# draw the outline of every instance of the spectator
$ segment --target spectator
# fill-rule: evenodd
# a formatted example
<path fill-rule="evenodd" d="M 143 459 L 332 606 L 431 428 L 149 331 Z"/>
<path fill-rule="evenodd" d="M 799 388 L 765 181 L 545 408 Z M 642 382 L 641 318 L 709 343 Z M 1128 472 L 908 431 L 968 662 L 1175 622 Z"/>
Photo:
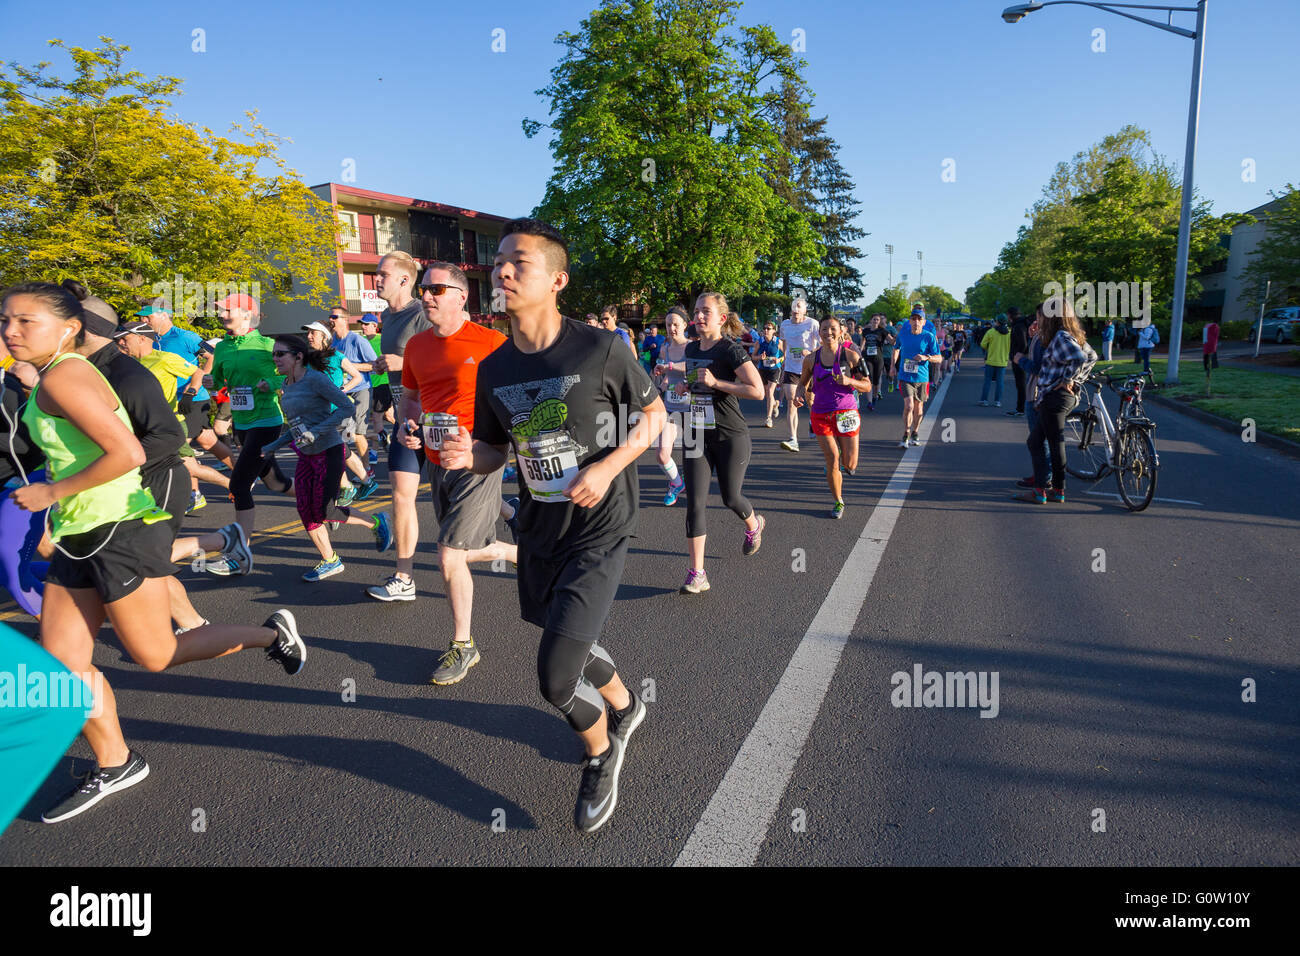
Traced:
<path fill-rule="evenodd" d="M 1029 343 L 1028 321 L 1020 314 L 1017 308 L 1013 307 L 1008 310 L 1011 324 L 1009 350 L 1012 355 L 1022 355 L 1028 351 Z M 1025 412 L 1026 386 L 1026 373 L 1018 364 L 1012 363 L 1012 371 L 1017 393 L 1017 401 L 1015 410 L 1006 412 L 1010 416 L 1023 416 Z"/>
<path fill-rule="evenodd" d="M 1150 358 L 1155 346 L 1159 344 L 1160 338 L 1156 325 L 1152 322 L 1140 330 L 1137 341 L 1137 347 L 1145 372 L 1150 372 Z"/>
<path fill-rule="evenodd" d="M 1065 468 L 1065 419 L 1078 404 L 1083 382 L 1098 359 L 1090 347 L 1068 300 L 1058 296 L 1047 300 L 1039 307 L 1040 339 L 1045 346 L 1037 377 L 1037 422 L 1027 441 L 1034 471 L 1033 486 L 1016 496 L 1016 500 L 1040 504 L 1047 501 L 1064 502 Z M 1048 488 L 1048 457 L 1044 448 L 1044 439 L 1050 452 L 1051 484 Z"/>
<path fill-rule="evenodd" d="M 1102 332 L 1102 359 L 1108 362 L 1112 360 L 1112 350 L 1115 337 L 1115 328 L 1113 320 L 1107 319 Z"/>
<path fill-rule="evenodd" d="M 1219 364 L 1218 360 L 1217 351 L 1220 331 L 1220 327 L 1217 321 L 1212 320 L 1207 322 L 1203 330 L 1203 363 L 1206 379 L 1206 392 L 1207 398 L 1211 393 L 1210 381 L 1212 369 L 1217 368 Z"/>
<path fill-rule="evenodd" d="M 984 382 L 979 405 L 987 408 L 990 383 L 996 383 L 995 396 L 995 406 L 1000 408 L 1003 389 L 1003 380 L 1010 353 L 1010 333 L 1005 323 L 1005 316 L 999 315 L 993 327 L 986 332 L 979 344 L 986 355 Z"/>
<path fill-rule="evenodd" d="M 1038 418 L 1036 404 L 1038 394 L 1037 381 L 1045 346 L 1039 336 L 1041 329 L 1040 321 L 1036 315 L 1028 330 L 1030 337 L 1030 350 L 1028 354 L 1017 354 L 1012 356 L 1012 363 L 1022 369 L 1026 375 L 1026 392 L 1027 396 L 1026 419 L 1029 433 L 1033 434 Z M 1017 487 L 1028 489 L 1035 487 L 1033 474 L 1016 482 Z M 1044 439 L 1044 449 L 1047 443 Z"/>

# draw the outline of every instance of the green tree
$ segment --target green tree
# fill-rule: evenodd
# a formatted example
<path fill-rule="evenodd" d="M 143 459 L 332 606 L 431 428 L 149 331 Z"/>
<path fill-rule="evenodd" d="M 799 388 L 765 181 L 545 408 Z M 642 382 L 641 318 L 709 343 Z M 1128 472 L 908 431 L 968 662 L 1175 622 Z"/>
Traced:
<path fill-rule="evenodd" d="M 923 285 L 916 288 L 908 298 L 911 303 L 921 302 L 925 307 L 928 315 L 935 316 L 942 314 L 959 312 L 961 308 L 961 302 L 939 286 L 931 285 Z"/>
<path fill-rule="evenodd" d="M 337 247 L 337 226 L 330 205 L 312 194 L 278 154 L 278 140 L 250 116 L 251 128 L 233 127 L 240 139 L 223 138 L 168 115 L 171 98 L 179 94 L 181 81 L 174 77 L 148 77 L 122 66 L 129 47 L 102 36 L 100 49 L 68 48 L 77 75 L 68 81 L 47 74 L 48 62 L 30 68 L 11 62 L 0 79 L 0 282 L 75 277 L 127 315 L 150 297 L 153 284 L 174 282 L 261 283 L 263 291 L 324 305 Z M 292 297 L 290 276 L 304 283 L 305 294 Z M 264 176 L 257 169 L 268 164 L 278 171 Z"/>
<path fill-rule="evenodd" d="M 1244 287 L 1240 300 L 1255 307 L 1259 305 L 1266 282 L 1271 282 L 1268 301 L 1270 305 L 1286 305 L 1300 302 L 1300 189 L 1288 183 L 1282 195 L 1273 194 L 1282 201 L 1279 208 L 1265 213 L 1265 219 L 1268 229 L 1266 236 L 1258 244 L 1241 275 Z"/>
<path fill-rule="evenodd" d="M 875 313 L 882 313 L 891 323 L 905 320 L 910 315 L 911 303 L 906 287 L 902 282 L 893 287 L 883 290 L 870 305 L 864 309 L 864 316 L 868 318 Z"/>
<path fill-rule="evenodd" d="M 758 288 L 758 260 L 766 258 L 770 270 L 802 274 L 818 270 L 821 251 L 809 217 L 777 196 L 768 178 L 788 152 L 760 111 L 769 88 L 795 73 L 795 58 L 768 26 L 731 29 L 740 0 L 604 0 L 575 31 L 558 36 L 564 52 L 541 94 L 550 102 L 551 149 L 557 165 L 535 214 L 559 227 L 575 253 L 573 301 L 640 299 L 656 312 L 709 288 L 735 297 Z M 525 135 L 536 135 L 543 123 L 524 120 Z"/>

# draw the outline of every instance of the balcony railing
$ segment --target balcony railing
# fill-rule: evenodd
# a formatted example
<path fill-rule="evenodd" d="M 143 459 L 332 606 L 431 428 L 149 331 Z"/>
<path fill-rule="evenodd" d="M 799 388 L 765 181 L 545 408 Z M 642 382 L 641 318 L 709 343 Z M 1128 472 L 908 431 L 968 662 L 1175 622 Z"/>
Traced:
<path fill-rule="evenodd" d="M 379 255 L 376 239 L 375 228 L 362 225 L 357 227 L 356 233 L 348 237 L 345 251 L 357 254 Z"/>

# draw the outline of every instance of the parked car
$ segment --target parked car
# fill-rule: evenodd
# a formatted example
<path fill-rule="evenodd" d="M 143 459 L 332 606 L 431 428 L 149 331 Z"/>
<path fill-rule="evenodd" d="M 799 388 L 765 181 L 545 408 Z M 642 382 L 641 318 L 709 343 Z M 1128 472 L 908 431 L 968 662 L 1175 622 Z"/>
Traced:
<path fill-rule="evenodd" d="M 1289 306 L 1270 310 L 1263 315 L 1263 340 L 1269 340 L 1280 344 L 1289 341 L 1300 341 L 1300 306 Z M 1248 341 L 1255 341 L 1260 322 L 1256 319 L 1251 325 Z"/>

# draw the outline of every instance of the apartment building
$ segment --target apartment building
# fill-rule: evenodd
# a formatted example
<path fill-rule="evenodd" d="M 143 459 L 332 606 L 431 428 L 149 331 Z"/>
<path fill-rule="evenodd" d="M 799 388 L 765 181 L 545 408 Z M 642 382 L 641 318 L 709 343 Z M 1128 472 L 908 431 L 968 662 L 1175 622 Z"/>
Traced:
<path fill-rule="evenodd" d="M 1203 292 L 1197 300 L 1188 302 L 1186 317 L 1188 321 L 1255 321 L 1259 315 L 1259 307 L 1241 299 L 1246 287 L 1243 272 L 1256 248 L 1269 232 L 1268 214 L 1279 212 L 1281 200 L 1274 200 L 1247 211 L 1257 221 L 1236 227 L 1221 238 L 1221 244 L 1227 249 L 1230 255 L 1197 277 L 1203 285 Z M 1284 301 L 1275 282 L 1269 304 L 1277 304 Z M 1261 298 L 1263 289 L 1253 290 L 1256 299 Z"/>
<path fill-rule="evenodd" d="M 438 260 L 456 263 L 469 277 L 468 311 L 477 322 L 491 323 L 491 294 L 490 275 L 502 224 L 510 218 L 432 201 L 367 190 L 344 184 L 328 183 L 311 187 L 314 193 L 334 206 L 340 226 L 340 240 L 346 245 L 337 255 L 335 274 L 331 281 L 331 303 L 343 303 L 353 315 L 382 311 L 384 304 L 374 293 L 374 277 L 381 257 L 388 252 L 402 249 L 423 263 Z M 323 311 L 302 301 L 285 303 L 269 297 L 263 306 L 262 330 L 267 334 L 298 330 L 304 323 L 320 319 Z"/>

